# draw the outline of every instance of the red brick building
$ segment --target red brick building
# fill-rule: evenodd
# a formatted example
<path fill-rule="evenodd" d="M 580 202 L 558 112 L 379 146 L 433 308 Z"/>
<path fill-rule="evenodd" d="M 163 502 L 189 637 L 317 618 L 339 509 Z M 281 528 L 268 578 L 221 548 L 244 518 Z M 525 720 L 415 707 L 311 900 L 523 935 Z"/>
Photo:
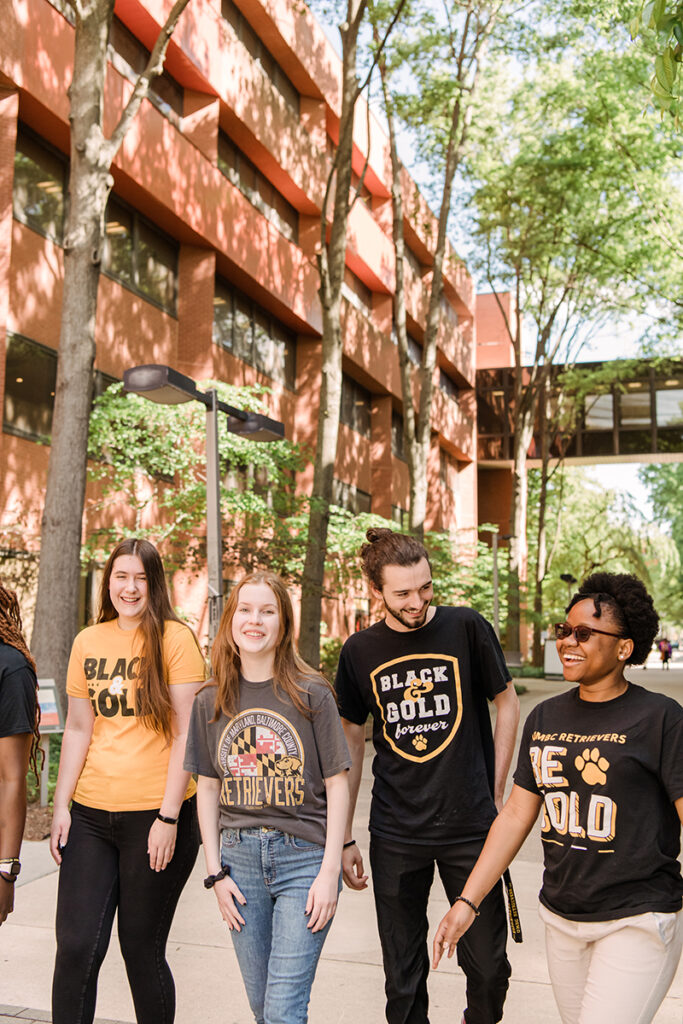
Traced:
<path fill-rule="evenodd" d="M 269 414 L 285 423 L 289 439 L 313 442 L 318 414 L 321 315 L 315 259 L 323 196 L 340 110 L 340 62 L 312 14 L 290 0 L 191 0 L 170 43 L 163 77 L 155 83 L 115 161 L 97 313 L 97 381 L 120 377 L 126 367 L 145 362 L 164 362 L 197 379 L 212 377 L 236 383 L 263 382 L 272 389 Z M 5 9 L 0 57 L 0 403 L 2 407 L 0 524 L 6 556 L 37 539 L 49 446 L 52 395 L 58 345 L 63 267 L 62 233 L 68 163 L 68 97 L 75 35 L 61 0 L 16 0 Z M 338 502 L 356 511 L 372 511 L 400 522 L 408 504 L 408 473 L 401 452 L 401 395 L 397 350 L 392 338 L 392 290 L 395 284 L 388 144 L 380 125 L 358 105 L 353 169 L 358 176 L 369 159 L 362 195 L 350 214 L 344 306 L 344 398 L 336 471 Z M 477 523 L 476 470 L 474 287 L 463 264 L 450 252 L 445 262 L 445 288 L 433 407 L 428 528 L 472 530 Z M 111 129 L 166 15 L 171 0 L 118 0 L 109 46 L 105 123 Z M 424 333 L 437 221 L 405 173 L 408 326 L 416 356 Z M 201 586 L 187 593 L 178 595 L 201 620 Z"/>

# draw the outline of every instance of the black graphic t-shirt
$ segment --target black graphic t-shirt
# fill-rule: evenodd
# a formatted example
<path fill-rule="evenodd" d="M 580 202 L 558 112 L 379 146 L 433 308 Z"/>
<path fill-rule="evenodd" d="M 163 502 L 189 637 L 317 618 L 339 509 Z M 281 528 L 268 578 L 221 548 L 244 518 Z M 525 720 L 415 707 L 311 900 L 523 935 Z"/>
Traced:
<path fill-rule="evenodd" d="M 36 677 L 24 655 L 11 645 L 0 642 L 0 737 L 5 737 L 33 732 L 36 719 Z"/>
<path fill-rule="evenodd" d="M 679 861 L 681 825 L 673 802 L 683 796 L 683 709 L 676 701 L 632 683 L 623 695 L 608 702 L 581 701 L 578 688 L 540 703 L 526 720 L 514 783 L 543 797 L 541 836 L 544 847 L 545 869 L 540 899 L 549 910 L 573 921 L 613 920 L 650 911 L 669 913 L 681 909 L 683 889 Z"/>
<path fill-rule="evenodd" d="M 326 801 L 324 780 L 350 767 L 350 759 L 333 693 L 323 684 L 302 679 L 299 683 L 307 689 L 312 715 L 310 720 L 298 711 L 289 700 L 276 697 L 271 680 L 255 683 L 241 679 L 239 712 L 231 719 L 222 714 L 213 722 L 216 694 L 215 686 L 207 686 L 195 698 L 189 727 L 184 766 L 186 770 L 222 780 L 219 809 L 220 828 L 274 827 L 307 841 L 324 845 L 326 832 Z"/>
<path fill-rule="evenodd" d="M 409 843 L 447 843 L 486 834 L 496 812 L 492 797 L 493 769 L 493 743 L 487 701 L 504 691 L 510 678 L 493 628 L 481 615 L 469 608 L 437 607 L 431 620 L 419 629 L 405 632 L 392 629 L 382 621 L 348 638 L 341 652 L 336 682 L 342 716 L 355 724 L 363 724 L 370 712 L 373 716 L 373 738 L 376 754 L 373 764 L 374 781 L 369 830 L 381 837 Z"/>

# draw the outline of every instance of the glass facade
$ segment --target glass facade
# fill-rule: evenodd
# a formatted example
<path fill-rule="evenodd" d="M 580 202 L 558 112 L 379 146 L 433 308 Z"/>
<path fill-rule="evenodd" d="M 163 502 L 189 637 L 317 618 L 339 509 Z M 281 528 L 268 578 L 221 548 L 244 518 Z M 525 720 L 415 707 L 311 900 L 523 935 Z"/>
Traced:
<path fill-rule="evenodd" d="M 215 285 L 214 299 L 213 340 L 235 356 L 291 389 L 296 387 L 296 336 L 269 313 L 227 282 L 217 279 Z"/>
<path fill-rule="evenodd" d="M 220 170 L 265 217 L 286 237 L 297 244 L 298 238 L 299 213 L 274 187 L 258 169 L 235 145 L 223 131 L 219 131 L 218 146 L 218 165 Z"/>
<path fill-rule="evenodd" d="M 237 37 L 247 50 L 251 56 L 259 65 L 283 98 L 294 112 L 299 116 L 299 94 L 296 88 L 239 9 L 231 0 L 222 0 L 221 6 L 222 16 L 232 27 Z"/>
<path fill-rule="evenodd" d="M 363 436 L 369 438 L 371 434 L 371 406 L 372 398 L 370 392 L 344 373 L 342 379 L 342 393 L 341 400 L 340 421 Z"/>
<path fill-rule="evenodd" d="M 45 143 L 32 133 L 20 125 L 18 131 L 14 163 L 13 198 L 13 214 L 16 219 L 61 245 L 63 240 L 66 179 L 68 162 L 66 157 Z"/>
<path fill-rule="evenodd" d="M 369 513 L 371 510 L 371 495 L 368 493 L 357 488 L 355 485 L 347 483 L 335 478 L 333 481 L 333 504 L 334 504 L 356 515 L 363 513 Z"/>
<path fill-rule="evenodd" d="M 111 24 L 109 40 L 109 58 L 112 64 L 127 80 L 134 82 L 145 69 L 149 60 L 150 52 L 115 14 Z M 150 81 L 148 98 L 153 105 L 179 129 L 183 115 L 184 96 L 182 86 L 164 69 L 161 73 Z"/>
<path fill-rule="evenodd" d="M 103 272 L 150 300 L 168 312 L 175 314 L 176 308 L 178 245 L 175 241 L 162 233 L 143 217 L 114 197 L 109 198 L 105 216 L 105 236 L 103 254 Z"/>

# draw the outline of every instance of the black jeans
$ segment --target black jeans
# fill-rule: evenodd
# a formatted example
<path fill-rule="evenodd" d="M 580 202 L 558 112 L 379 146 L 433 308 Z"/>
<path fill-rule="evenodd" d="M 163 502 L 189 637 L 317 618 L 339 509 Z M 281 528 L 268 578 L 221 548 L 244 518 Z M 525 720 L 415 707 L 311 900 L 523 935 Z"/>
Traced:
<path fill-rule="evenodd" d="M 483 838 L 450 845 L 425 845 L 397 843 L 371 835 L 370 856 L 374 893 L 385 975 L 386 1017 L 389 1024 L 428 1024 L 427 980 L 429 968 L 427 903 L 436 865 L 450 903 L 459 895 L 483 845 Z M 502 887 L 500 881 L 482 903 L 480 916 L 457 944 L 457 959 L 467 978 L 467 1006 L 465 1017 L 467 1024 L 494 1024 L 501 1020 L 511 969 L 506 954 L 507 922 Z M 453 1020 L 460 1024 L 459 1009 Z"/>
<path fill-rule="evenodd" d="M 91 1024 L 95 1011 L 98 973 L 109 944 L 114 915 L 118 908 L 119 941 L 132 993 L 138 1024 L 172 1024 L 175 1014 L 175 986 L 165 955 L 166 943 L 178 899 L 194 865 L 199 845 L 195 797 L 183 802 L 179 819 L 174 854 L 166 869 L 157 873 L 150 868 L 146 841 L 157 810 L 114 812 L 89 808 L 74 802 L 71 809 L 72 822 L 60 869 L 56 922 L 57 950 L 52 996 L 54 1024 Z"/>

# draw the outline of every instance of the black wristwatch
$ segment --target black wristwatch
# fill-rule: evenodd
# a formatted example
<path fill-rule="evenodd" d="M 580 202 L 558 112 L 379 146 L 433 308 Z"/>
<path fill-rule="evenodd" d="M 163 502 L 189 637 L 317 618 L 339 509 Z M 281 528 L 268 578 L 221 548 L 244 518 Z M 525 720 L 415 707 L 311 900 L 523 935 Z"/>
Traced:
<path fill-rule="evenodd" d="M 0 859 L 0 878 L 10 883 L 14 884 L 21 870 L 21 865 L 18 858 L 7 858 L 5 859 Z"/>
<path fill-rule="evenodd" d="M 218 873 L 207 876 L 204 880 L 204 886 L 207 890 L 211 888 L 219 881 L 230 875 L 230 866 L 224 866 Z"/>

